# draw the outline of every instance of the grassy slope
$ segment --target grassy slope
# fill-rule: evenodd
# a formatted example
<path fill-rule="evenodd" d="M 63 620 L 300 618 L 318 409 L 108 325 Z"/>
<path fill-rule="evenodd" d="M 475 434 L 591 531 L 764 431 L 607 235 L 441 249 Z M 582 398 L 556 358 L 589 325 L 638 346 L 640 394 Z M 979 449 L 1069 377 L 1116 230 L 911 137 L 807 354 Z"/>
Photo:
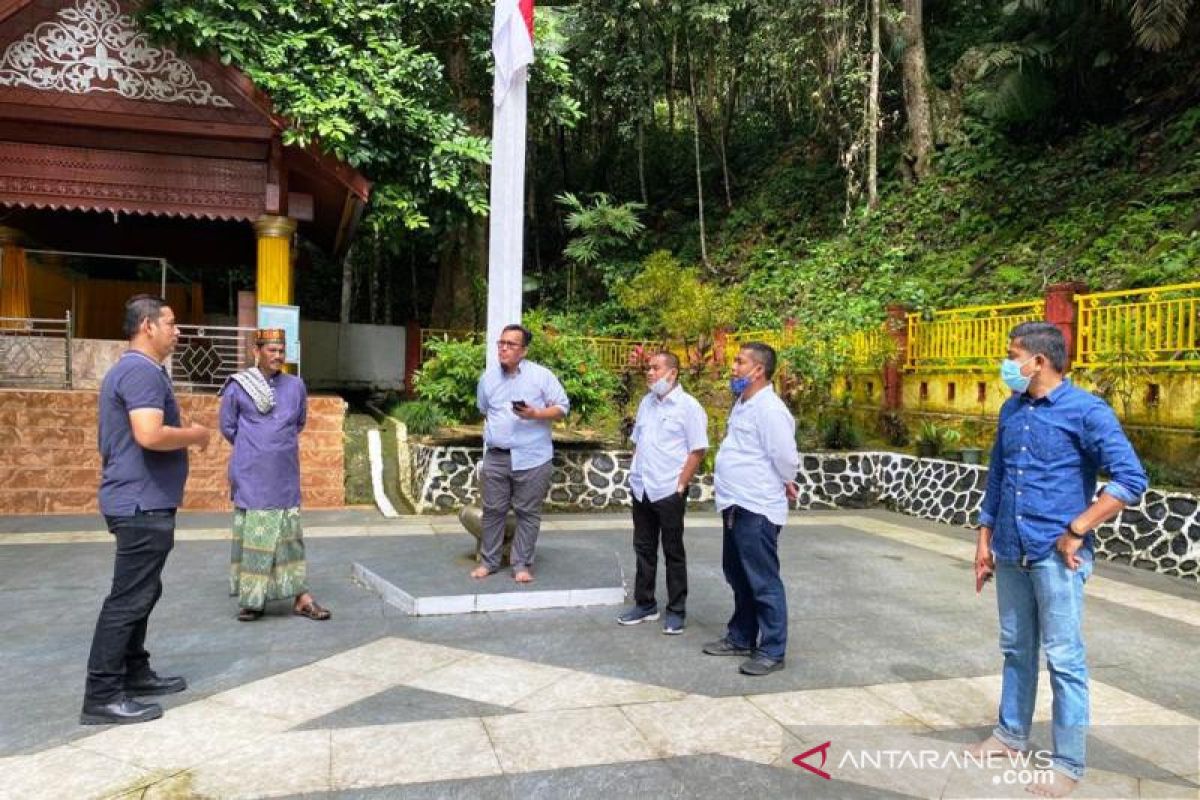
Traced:
<path fill-rule="evenodd" d="M 869 217 L 856 215 L 843 227 L 840 178 L 832 172 L 818 173 L 801 158 L 789 152 L 745 185 L 754 187 L 716 233 L 716 260 L 723 274 L 747 279 L 755 302 L 745 320 L 751 326 L 775 324 L 788 315 L 816 321 L 834 316 L 867 319 L 880 315 L 884 304 L 897 300 L 919 307 L 943 307 L 1037 297 L 1045 284 L 1078 279 L 1094 289 L 1137 287 L 1200 280 L 1200 106 L 1164 121 L 1128 120 L 1112 126 L 1091 128 L 1054 144 L 1021 147 L 996 139 L 939 154 L 939 176 L 916 187 L 898 183 L 884 184 L 880 211 Z"/>

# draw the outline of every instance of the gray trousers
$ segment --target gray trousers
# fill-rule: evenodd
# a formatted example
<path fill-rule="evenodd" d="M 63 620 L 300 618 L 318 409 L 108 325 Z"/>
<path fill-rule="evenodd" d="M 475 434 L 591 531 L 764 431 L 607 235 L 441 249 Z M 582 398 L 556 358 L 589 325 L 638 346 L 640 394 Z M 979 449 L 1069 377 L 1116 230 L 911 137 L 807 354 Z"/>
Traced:
<path fill-rule="evenodd" d="M 510 506 L 516 514 L 517 523 L 512 545 L 510 561 L 514 569 L 531 567 L 534 562 L 534 551 L 540 528 L 541 508 L 549 488 L 553 471 L 552 460 L 532 469 L 514 471 L 511 467 L 511 453 L 492 450 L 485 453 L 481 470 L 482 510 L 482 535 L 480 554 L 483 565 L 494 572 L 500 565 L 507 513 Z"/>

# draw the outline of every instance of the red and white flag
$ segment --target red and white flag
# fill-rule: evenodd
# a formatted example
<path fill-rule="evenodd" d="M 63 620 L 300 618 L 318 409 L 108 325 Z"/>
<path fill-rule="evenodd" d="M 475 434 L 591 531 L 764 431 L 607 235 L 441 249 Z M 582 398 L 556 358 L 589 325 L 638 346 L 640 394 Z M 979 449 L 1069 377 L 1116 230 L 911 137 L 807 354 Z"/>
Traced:
<path fill-rule="evenodd" d="M 503 326 L 521 322 L 523 291 L 523 239 L 528 66 L 533 62 L 533 0 L 496 0 L 492 46 L 495 62 L 490 199 L 487 332 L 487 363 L 489 368 L 497 368 L 496 342 Z"/>
<path fill-rule="evenodd" d="M 506 95 L 517 72 L 533 62 L 534 26 L 533 22 L 534 0 L 497 0 L 495 7 L 492 47 L 495 60 L 494 103 L 500 105 Z"/>

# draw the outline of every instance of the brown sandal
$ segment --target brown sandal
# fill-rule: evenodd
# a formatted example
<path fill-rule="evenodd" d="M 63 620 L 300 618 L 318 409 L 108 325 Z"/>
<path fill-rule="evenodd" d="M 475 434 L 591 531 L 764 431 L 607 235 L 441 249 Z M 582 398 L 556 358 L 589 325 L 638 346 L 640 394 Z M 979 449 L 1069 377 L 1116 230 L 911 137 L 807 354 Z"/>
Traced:
<path fill-rule="evenodd" d="M 331 619 L 331 611 L 321 606 L 314 600 L 304 605 L 293 608 L 293 614 L 299 616 L 318 621 Z"/>
<path fill-rule="evenodd" d="M 247 622 L 255 621 L 262 617 L 264 612 L 260 610 L 248 608 L 240 608 L 236 618 L 238 621 Z"/>

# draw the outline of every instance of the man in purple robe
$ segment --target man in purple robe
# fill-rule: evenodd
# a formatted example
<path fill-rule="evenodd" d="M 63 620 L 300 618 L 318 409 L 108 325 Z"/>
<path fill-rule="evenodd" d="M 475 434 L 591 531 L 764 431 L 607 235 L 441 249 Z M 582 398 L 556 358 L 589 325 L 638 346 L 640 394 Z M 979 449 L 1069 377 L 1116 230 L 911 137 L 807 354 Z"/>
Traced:
<path fill-rule="evenodd" d="M 253 367 L 232 376 L 221 390 L 220 430 L 234 448 L 228 469 L 234 510 L 230 594 L 238 597 L 238 620 L 249 622 L 261 618 L 267 601 L 294 598 L 292 613 L 316 620 L 329 620 L 330 612 L 318 604 L 307 590 L 305 553 L 300 518 L 299 436 L 306 423 L 307 393 L 302 379 L 283 372 L 286 354 L 285 332 L 281 329 L 261 329 L 256 332 Z"/>

